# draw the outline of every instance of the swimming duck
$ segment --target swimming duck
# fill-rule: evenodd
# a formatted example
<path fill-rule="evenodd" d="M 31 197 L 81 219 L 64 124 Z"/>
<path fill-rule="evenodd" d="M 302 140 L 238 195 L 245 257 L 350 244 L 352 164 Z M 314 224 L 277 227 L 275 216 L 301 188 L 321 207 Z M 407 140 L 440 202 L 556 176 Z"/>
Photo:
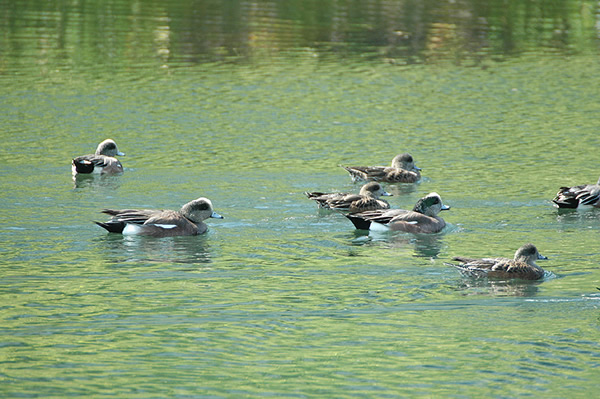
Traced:
<path fill-rule="evenodd" d="M 119 151 L 114 140 L 108 139 L 100 143 L 97 148 L 95 154 L 84 155 L 77 157 L 72 160 L 72 171 L 73 175 L 80 174 L 89 174 L 94 173 L 106 174 L 123 173 L 123 168 L 121 162 L 114 156 L 124 156 L 125 154 Z"/>
<path fill-rule="evenodd" d="M 207 231 L 207 226 L 203 221 L 208 218 L 214 218 L 223 219 L 223 217 L 214 211 L 211 201 L 209 199 L 201 197 L 182 206 L 181 210 L 177 211 L 169 210 L 148 210 L 124 209 L 120 210 L 108 209 L 101 211 L 113 217 L 109 221 L 104 223 L 100 222 L 94 222 L 111 233 L 118 233 L 126 235 L 140 235 L 157 237 L 186 236 L 202 234 Z"/>
<path fill-rule="evenodd" d="M 353 181 L 376 181 L 394 183 L 416 183 L 421 177 L 420 168 L 416 167 L 412 156 L 407 153 L 403 153 L 394 157 L 390 167 L 381 166 L 353 167 L 349 167 L 341 165 L 350 175 Z"/>
<path fill-rule="evenodd" d="M 600 178 L 596 184 L 574 186 L 572 187 L 561 187 L 552 202 L 559 208 L 576 208 L 584 206 L 600 207 Z"/>
<path fill-rule="evenodd" d="M 460 262 L 460 264 L 445 263 L 456 268 L 464 275 L 469 277 L 480 278 L 487 277 L 501 279 L 515 279 L 536 280 L 541 279 L 544 275 L 544 270 L 535 263 L 535 260 L 548 259 L 545 256 L 541 255 L 533 244 L 526 244 L 521 247 L 515 252 L 514 259 L 504 258 L 485 258 L 481 259 L 458 256 L 451 259 Z"/>
<path fill-rule="evenodd" d="M 445 227 L 446 223 L 438 214 L 440 211 L 450 209 L 450 207 L 443 204 L 439 194 L 433 192 L 418 200 L 412 211 L 400 209 L 380 210 L 369 211 L 345 215 L 354 225 L 357 229 L 370 230 L 383 230 L 402 231 L 412 233 L 438 233 Z"/>
<path fill-rule="evenodd" d="M 337 193 L 309 192 L 304 192 L 308 198 L 317 202 L 320 207 L 329 209 L 344 210 L 352 212 L 358 212 L 379 209 L 389 209 L 389 202 L 379 199 L 380 196 L 391 196 L 392 194 L 387 193 L 379 183 L 375 182 L 370 182 L 362 186 L 359 194 Z"/>

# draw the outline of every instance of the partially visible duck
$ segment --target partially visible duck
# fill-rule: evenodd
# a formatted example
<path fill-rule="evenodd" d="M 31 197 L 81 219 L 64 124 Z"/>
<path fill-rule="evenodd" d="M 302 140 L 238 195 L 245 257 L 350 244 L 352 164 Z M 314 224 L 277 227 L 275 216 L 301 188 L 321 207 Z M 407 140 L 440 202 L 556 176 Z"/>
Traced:
<path fill-rule="evenodd" d="M 356 213 L 344 215 L 349 218 L 357 229 L 368 230 L 383 230 L 402 231 L 412 233 L 439 233 L 446 225 L 445 221 L 437 214 L 441 211 L 450 209 L 450 207 L 443 204 L 440 195 L 434 192 L 418 200 L 412 211 L 400 209 L 379 210 Z"/>
<path fill-rule="evenodd" d="M 600 207 L 600 178 L 596 184 L 574 186 L 572 187 L 561 187 L 552 202 L 559 208 L 576 208 L 584 206 Z"/>
<path fill-rule="evenodd" d="M 368 210 L 383 209 L 389 209 L 389 202 L 379 199 L 380 196 L 391 196 L 392 194 L 387 193 L 379 183 L 375 182 L 370 182 L 362 186 L 359 194 L 337 193 L 309 192 L 304 193 L 310 199 L 316 201 L 319 207 L 323 208 L 341 210 L 353 212 L 359 212 Z"/>
<path fill-rule="evenodd" d="M 390 167 L 380 166 L 361 166 L 349 167 L 341 165 L 350 175 L 353 181 L 375 181 L 393 183 L 416 183 L 421 177 L 420 168 L 416 167 L 413 157 L 407 153 L 403 153 L 394 157 Z"/>
<path fill-rule="evenodd" d="M 207 231 L 207 226 L 203 221 L 208 218 L 214 218 L 223 219 L 223 217 L 214 211 L 211 201 L 209 199 L 201 197 L 182 206 L 181 210 L 177 211 L 169 210 L 148 210 L 124 209 L 120 210 L 108 209 L 103 210 L 102 212 L 111 216 L 110 220 L 104 223 L 100 222 L 94 222 L 111 233 L 119 233 L 125 235 L 140 235 L 158 237 L 181 236 L 186 236 L 202 234 Z"/>
<path fill-rule="evenodd" d="M 548 257 L 541 255 L 533 244 L 525 244 L 516 251 L 513 259 L 500 257 L 496 258 L 473 258 L 458 256 L 451 259 L 460 262 L 459 264 L 445 263 L 448 265 L 455 267 L 464 275 L 469 277 L 480 278 L 513 279 L 536 280 L 541 279 L 544 275 L 544 270 L 534 262 L 537 260 L 546 259 Z"/>
<path fill-rule="evenodd" d="M 72 171 L 73 175 L 80 174 L 89 174 L 94 173 L 106 174 L 123 173 L 123 168 L 121 162 L 114 156 L 124 156 L 125 154 L 119 151 L 114 140 L 108 139 L 100 143 L 97 148 L 95 154 L 84 155 L 77 157 L 72 160 Z"/>

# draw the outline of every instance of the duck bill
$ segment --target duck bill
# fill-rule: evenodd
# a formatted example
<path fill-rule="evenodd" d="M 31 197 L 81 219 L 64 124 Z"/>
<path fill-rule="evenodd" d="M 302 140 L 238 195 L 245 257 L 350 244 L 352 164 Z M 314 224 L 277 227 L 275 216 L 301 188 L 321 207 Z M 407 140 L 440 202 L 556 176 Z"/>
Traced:
<path fill-rule="evenodd" d="M 121 156 L 125 156 L 125 153 L 118 151 L 116 154 L 116 155 Z"/>
<path fill-rule="evenodd" d="M 384 191 L 381 195 L 382 196 L 393 196 L 393 194 L 389 193 Z"/>
<path fill-rule="evenodd" d="M 541 260 L 548 260 L 548 257 L 544 256 L 545 255 L 538 254 L 538 258 L 536 259 Z"/>
<path fill-rule="evenodd" d="M 221 215 L 213 211 L 211 215 L 209 216 L 212 218 L 223 219 L 225 218 Z"/>
<path fill-rule="evenodd" d="M 441 210 L 450 210 L 451 208 L 450 206 L 446 205 L 442 205 Z"/>

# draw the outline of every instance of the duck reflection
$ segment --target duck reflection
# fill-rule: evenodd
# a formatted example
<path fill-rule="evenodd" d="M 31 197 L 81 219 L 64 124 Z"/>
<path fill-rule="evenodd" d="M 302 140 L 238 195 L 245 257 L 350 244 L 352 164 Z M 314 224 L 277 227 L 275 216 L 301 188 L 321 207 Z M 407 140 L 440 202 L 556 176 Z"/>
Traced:
<path fill-rule="evenodd" d="M 418 187 L 418 183 L 416 184 L 390 184 L 386 185 L 386 191 L 387 191 L 394 196 L 405 196 L 416 192 Z"/>
<path fill-rule="evenodd" d="M 186 264 L 211 263 L 212 259 L 209 243 L 206 236 L 184 236 L 170 237 L 158 239 L 152 237 L 140 236 L 127 236 L 112 234 L 107 234 L 101 239 L 100 243 L 105 246 L 104 252 L 110 253 L 114 257 L 115 263 L 136 262 L 165 263 Z"/>
<path fill-rule="evenodd" d="M 568 224 L 580 224 L 581 222 L 590 221 L 597 222 L 600 218 L 600 208 L 586 207 L 588 208 L 569 209 L 571 208 L 557 208 L 554 212 L 557 221 L 561 223 Z"/>
<path fill-rule="evenodd" d="M 103 175 L 81 174 L 77 174 L 72 177 L 74 184 L 74 189 L 80 189 L 89 187 L 96 188 L 107 188 L 112 190 L 119 189 L 121 182 L 120 175 Z"/>
<path fill-rule="evenodd" d="M 538 292 L 538 287 L 544 280 L 538 280 L 534 281 L 528 280 L 499 280 L 477 279 L 465 279 L 460 282 L 457 288 L 460 291 L 464 291 L 464 295 L 483 295 L 504 296 L 527 297 L 535 296 Z"/>
<path fill-rule="evenodd" d="M 396 233 L 398 234 L 368 232 L 363 230 L 355 230 L 353 242 L 355 244 L 362 245 L 368 242 L 385 242 L 387 246 L 394 248 L 414 247 L 414 255 L 417 257 L 432 258 L 437 258 L 443 246 L 442 234 L 416 234 Z"/>

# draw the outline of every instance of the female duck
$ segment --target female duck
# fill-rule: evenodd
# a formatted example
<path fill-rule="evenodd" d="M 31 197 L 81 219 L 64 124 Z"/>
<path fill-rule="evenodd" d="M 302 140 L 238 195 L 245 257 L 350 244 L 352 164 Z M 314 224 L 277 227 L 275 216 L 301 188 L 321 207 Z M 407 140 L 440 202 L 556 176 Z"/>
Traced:
<path fill-rule="evenodd" d="M 375 182 L 371 182 L 364 185 L 361 189 L 359 194 L 337 193 L 305 192 L 308 198 L 317 202 L 320 207 L 329 209 L 344 210 L 352 212 L 358 212 L 379 209 L 389 209 L 389 202 L 379 199 L 380 196 L 391 196 L 392 194 L 387 193 L 379 183 Z"/>
<path fill-rule="evenodd" d="M 140 235 L 158 237 L 181 236 L 186 236 L 204 234 L 207 230 L 207 226 L 203 221 L 208 218 L 214 218 L 223 219 L 223 217 L 214 211 L 210 200 L 202 197 L 185 204 L 179 211 L 167 210 L 144 210 L 126 209 L 120 210 L 106 209 L 101 212 L 113 216 L 110 220 L 104 223 L 100 222 L 94 222 L 111 233 L 118 233 L 126 235 Z"/>
<path fill-rule="evenodd" d="M 422 198 L 418 201 L 412 211 L 400 209 L 382 210 L 371 211 L 349 214 L 345 216 L 350 219 L 357 229 L 370 230 L 378 230 L 382 229 L 396 231 L 402 231 L 412 233 L 423 233 L 427 234 L 440 232 L 446 225 L 445 221 L 438 215 L 440 211 L 450 209 L 450 207 L 442 203 L 442 200 L 438 193 L 433 192 Z"/>
<path fill-rule="evenodd" d="M 456 267 L 462 274 L 469 277 L 480 278 L 486 277 L 500 279 L 515 279 L 536 280 L 541 279 L 544 275 L 544 270 L 535 263 L 535 260 L 547 259 L 547 257 L 541 255 L 533 244 L 526 244 L 519 248 L 516 252 L 513 259 L 498 257 L 500 258 L 485 258 L 481 259 L 458 256 L 452 259 L 461 263 L 459 264 L 445 263 L 448 265 Z"/>
<path fill-rule="evenodd" d="M 366 166 L 348 167 L 341 165 L 350 175 L 353 181 L 375 181 L 393 183 L 416 183 L 421 177 L 420 168 L 416 167 L 413 157 L 407 153 L 402 153 L 392 159 L 391 167 L 379 166 Z"/>
<path fill-rule="evenodd" d="M 95 154 L 84 155 L 77 157 L 72 160 L 72 171 L 73 175 L 80 174 L 89 174 L 94 173 L 106 174 L 123 173 L 123 168 L 121 162 L 114 156 L 124 156 L 125 154 L 119 151 L 114 140 L 108 139 L 100 143 L 97 148 Z"/>

